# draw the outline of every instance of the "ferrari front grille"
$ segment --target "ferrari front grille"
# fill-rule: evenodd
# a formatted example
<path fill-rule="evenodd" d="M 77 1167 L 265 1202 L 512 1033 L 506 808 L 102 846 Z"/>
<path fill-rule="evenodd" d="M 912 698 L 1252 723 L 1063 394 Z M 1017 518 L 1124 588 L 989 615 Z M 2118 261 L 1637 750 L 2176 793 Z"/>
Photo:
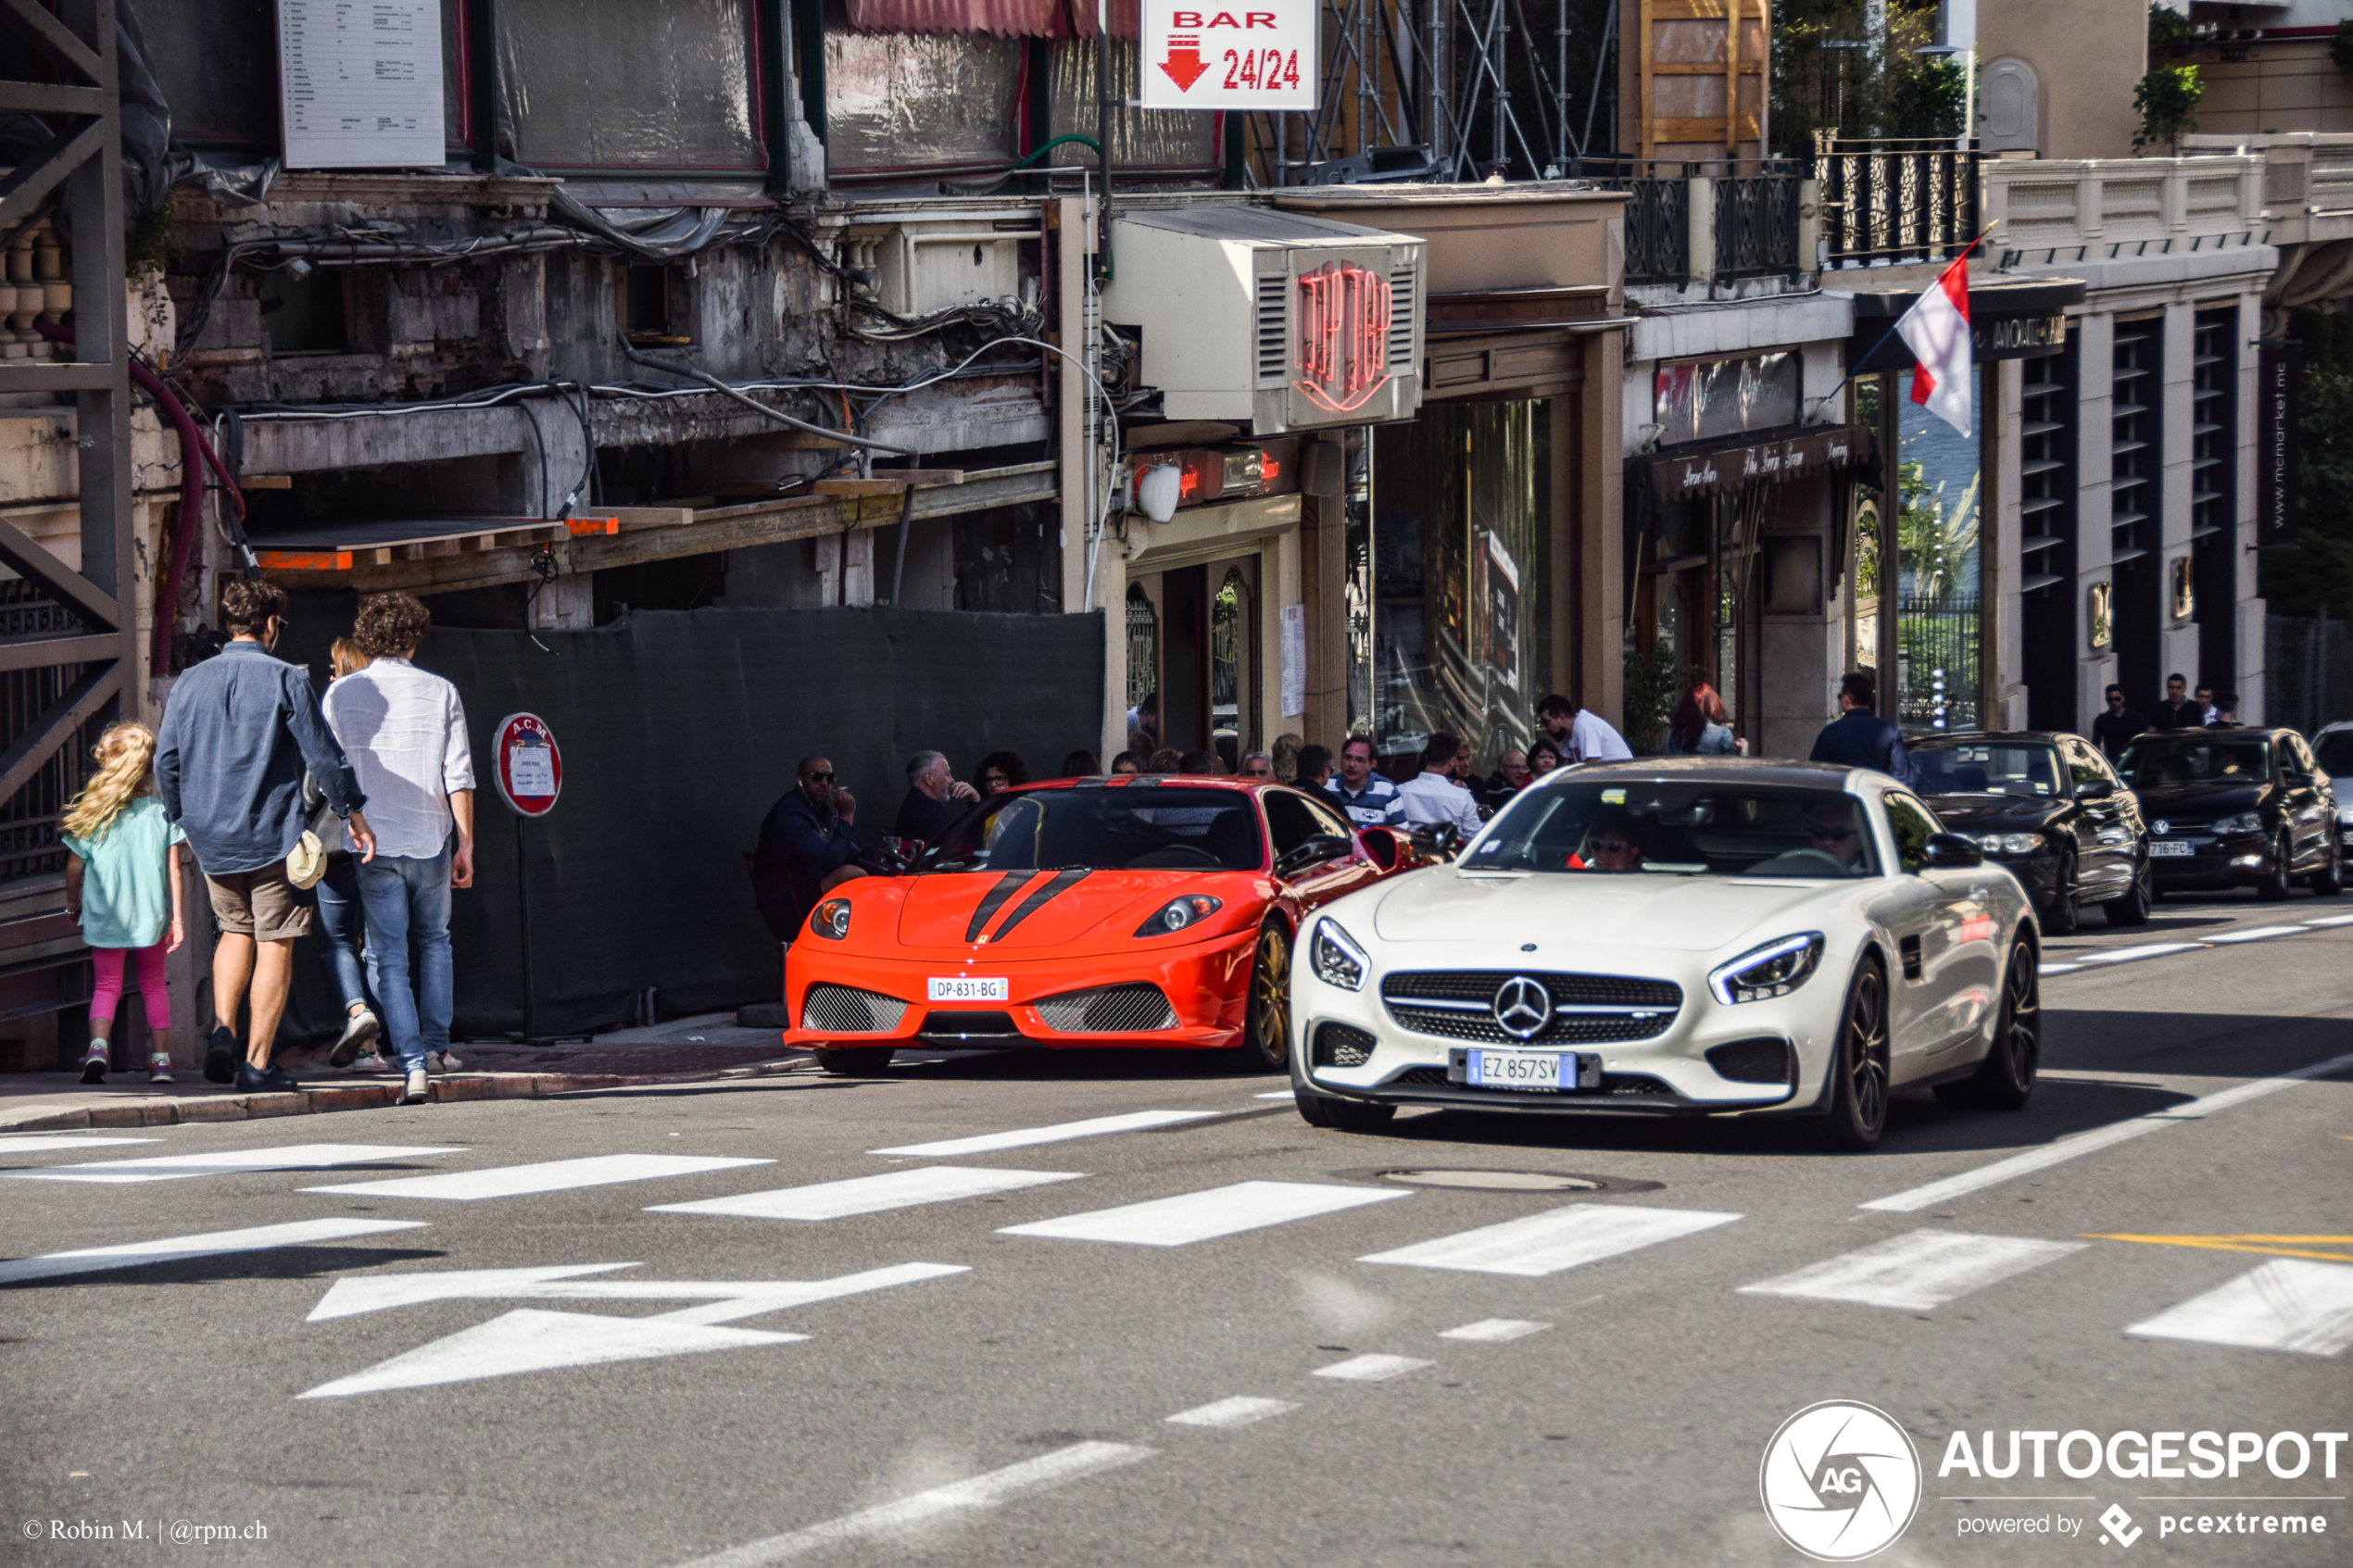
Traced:
<path fill-rule="evenodd" d="M 891 1033 L 898 1028 L 907 1005 L 900 999 L 855 988 L 828 985 L 813 985 L 808 989 L 802 1008 L 802 1028 L 836 1034 Z"/>
<path fill-rule="evenodd" d="M 1176 1027 L 1177 1021 L 1172 1006 L 1156 985 L 1138 983 L 1063 994 L 1038 1000 L 1035 1005 L 1045 1026 L 1059 1033 L 1126 1034 L 1164 1030 Z"/>
<path fill-rule="evenodd" d="M 1369 1060 L 1376 1044 L 1375 1037 L 1365 1031 L 1342 1023 L 1326 1022 L 1318 1026 L 1314 1036 L 1312 1054 L 1313 1065 L 1319 1067 L 1351 1068 L 1360 1066 Z"/>

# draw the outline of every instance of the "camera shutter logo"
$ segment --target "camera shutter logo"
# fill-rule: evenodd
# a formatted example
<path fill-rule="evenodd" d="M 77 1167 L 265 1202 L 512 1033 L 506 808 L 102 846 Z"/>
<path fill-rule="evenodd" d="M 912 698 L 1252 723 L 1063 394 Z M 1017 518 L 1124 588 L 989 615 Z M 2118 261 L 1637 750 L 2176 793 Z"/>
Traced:
<path fill-rule="evenodd" d="M 2130 1514 L 2118 1504 L 2113 1504 L 2098 1517 L 2098 1522 L 2109 1533 L 2100 1536 L 2100 1544 L 2108 1544 L 2112 1537 L 2120 1545 L 2129 1548 L 2145 1533 L 2144 1529 L 2135 1525 Z"/>
<path fill-rule="evenodd" d="M 1790 1546 L 1818 1562 L 1854 1562 L 1879 1553 L 1901 1537 L 1916 1514 L 1922 1490 L 1922 1467 L 1908 1435 L 1889 1416 L 1870 1405 L 1832 1399 L 1806 1408 L 1784 1423 L 1767 1445 L 1760 1469 L 1760 1497 L 1770 1524 Z"/>
<path fill-rule="evenodd" d="M 1491 1005 L 1496 1022 L 1506 1034 L 1522 1040 L 1531 1039 L 1542 1031 L 1552 1020 L 1552 997 L 1541 984 L 1528 976 L 1516 976 L 1504 982 L 1496 992 Z"/>

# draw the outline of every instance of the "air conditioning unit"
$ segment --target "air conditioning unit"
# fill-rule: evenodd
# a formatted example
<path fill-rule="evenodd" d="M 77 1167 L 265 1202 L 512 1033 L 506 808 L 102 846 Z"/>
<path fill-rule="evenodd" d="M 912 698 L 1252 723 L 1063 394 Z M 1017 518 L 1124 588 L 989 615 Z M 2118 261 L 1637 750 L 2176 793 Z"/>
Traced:
<path fill-rule="evenodd" d="M 1040 219 L 1037 207 L 944 200 L 897 205 L 861 204 L 839 229 L 840 259 L 845 268 L 870 280 L 874 299 L 886 308 L 910 318 L 950 307 L 1024 297 L 1026 279 L 1035 279 Z"/>
<path fill-rule="evenodd" d="M 1125 211 L 1113 223 L 1114 282 L 1103 292 L 1104 320 L 1141 332 L 1141 382 L 1161 391 L 1167 419 L 1247 421 L 1256 435 L 1408 419 L 1419 409 L 1423 352 L 1424 240 L 1295 213 L 1229 202 Z"/>

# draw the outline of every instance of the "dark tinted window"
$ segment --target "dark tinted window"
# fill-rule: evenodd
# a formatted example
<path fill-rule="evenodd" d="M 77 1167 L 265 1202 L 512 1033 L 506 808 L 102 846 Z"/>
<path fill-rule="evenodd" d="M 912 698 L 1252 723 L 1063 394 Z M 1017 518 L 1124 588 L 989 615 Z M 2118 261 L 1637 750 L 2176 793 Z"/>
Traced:
<path fill-rule="evenodd" d="M 1915 785 L 1924 796 L 1977 793 L 2026 797 L 2049 797 L 2057 792 L 2059 771 L 2053 746 L 2040 742 L 2015 743 L 1955 741 L 1922 746 L 1909 751 L 1915 771 Z"/>
<path fill-rule="evenodd" d="M 1597 783 L 1534 787 L 1514 797 L 1462 864 L 1466 871 L 1496 871 L 1778 876 L 1809 878 L 1877 874 L 1865 815 L 1854 797 L 1830 792 L 1762 789 L 1731 784 L 1673 782 Z"/>
<path fill-rule="evenodd" d="M 2179 734 L 2145 735 L 2134 740 L 2119 761 L 2118 771 L 2136 789 L 2196 784 L 2261 784 L 2270 782 L 2271 743 L 2267 736 L 2196 731 Z"/>
<path fill-rule="evenodd" d="M 1933 815 L 1920 803 L 1907 796 L 1890 791 L 1882 797 L 1896 847 L 1899 866 L 1906 872 L 1918 872 L 1925 863 L 1927 839 L 1932 834 L 1943 830 Z"/>
<path fill-rule="evenodd" d="M 1264 844 L 1251 798 L 1237 791 L 1147 787 L 1027 790 L 993 797 L 966 814 L 919 860 L 919 872 L 1096 869 L 1251 870 L 1264 862 Z"/>
<path fill-rule="evenodd" d="M 2353 777 L 2353 731 L 2338 731 L 2321 735 L 2314 746 L 2320 767 L 2333 777 Z"/>

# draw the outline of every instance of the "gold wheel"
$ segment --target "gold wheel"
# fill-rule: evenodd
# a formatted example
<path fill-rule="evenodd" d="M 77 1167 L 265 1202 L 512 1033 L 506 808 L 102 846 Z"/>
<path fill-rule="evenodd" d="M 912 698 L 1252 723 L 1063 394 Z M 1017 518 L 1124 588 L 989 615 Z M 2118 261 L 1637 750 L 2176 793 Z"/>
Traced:
<path fill-rule="evenodd" d="M 1290 1036 L 1290 947 L 1287 933 L 1279 922 L 1270 921 L 1258 938 L 1252 977 L 1245 1044 L 1257 1064 L 1268 1071 L 1284 1071 L 1288 1065 Z"/>

